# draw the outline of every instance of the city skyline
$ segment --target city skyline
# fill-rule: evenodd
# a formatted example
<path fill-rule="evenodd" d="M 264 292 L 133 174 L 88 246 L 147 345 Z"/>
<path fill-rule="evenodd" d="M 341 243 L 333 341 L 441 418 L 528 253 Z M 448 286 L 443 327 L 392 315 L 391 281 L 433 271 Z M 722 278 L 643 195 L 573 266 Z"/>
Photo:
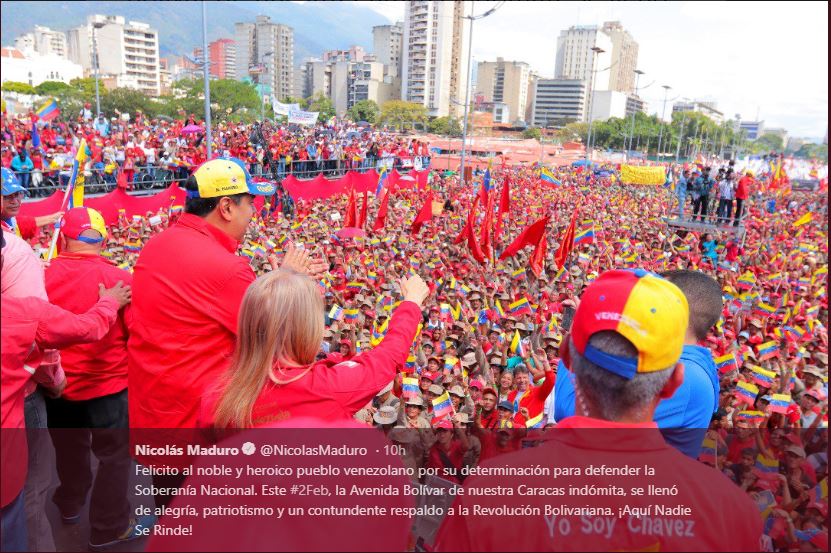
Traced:
<path fill-rule="evenodd" d="M 649 105 L 648 113 L 661 113 L 664 84 L 672 86 L 668 99 L 715 100 L 728 119 L 740 113 L 742 120 L 756 120 L 757 110 L 766 127 L 785 127 L 791 135 L 820 139 L 826 134 L 828 114 L 828 55 L 827 4 L 819 2 L 790 2 L 786 11 L 775 4 L 752 5 L 711 2 L 679 2 L 651 4 L 636 2 L 506 2 L 494 14 L 474 23 L 473 62 L 505 60 L 526 62 L 543 77 L 554 77 L 557 38 L 562 30 L 574 25 L 601 25 L 606 21 L 620 21 L 640 45 L 638 68 L 646 72 L 641 79 L 641 95 Z M 361 4 L 394 21 L 403 18 L 405 1 L 375 2 L 358 0 Z M 497 2 L 476 2 L 473 13 L 480 14 L 497 4 Z M 709 41 L 695 39 L 704 30 L 708 30 Z M 681 50 L 694 44 L 695 51 L 687 54 Z"/>
<path fill-rule="evenodd" d="M 498 59 L 527 63 L 532 71 L 544 78 L 555 76 L 558 35 L 574 25 L 601 25 L 608 21 L 619 21 L 639 45 L 637 68 L 645 72 L 640 81 L 640 96 L 647 104 L 647 114 L 663 112 L 663 85 L 669 85 L 666 114 L 670 114 L 674 103 L 701 100 L 715 102 L 726 119 L 734 119 L 738 113 L 742 121 L 764 121 L 765 128 L 785 128 L 791 136 L 819 139 L 825 135 L 827 126 L 827 29 L 824 25 L 828 5 L 814 2 L 791 2 L 792 9 L 780 14 L 763 5 L 751 10 L 730 5 L 680 2 L 651 5 L 648 11 L 635 2 L 607 3 L 565 2 L 555 4 L 531 2 L 476 2 L 473 13 L 480 14 L 493 7 L 499 7 L 495 13 L 475 23 L 472 61 L 474 69 L 479 62 L 494 62 Z M 358 2 L 393 23 L 404 20 L 406 2 Z M 708 32 L 699 40 L 703 28 Z"/>

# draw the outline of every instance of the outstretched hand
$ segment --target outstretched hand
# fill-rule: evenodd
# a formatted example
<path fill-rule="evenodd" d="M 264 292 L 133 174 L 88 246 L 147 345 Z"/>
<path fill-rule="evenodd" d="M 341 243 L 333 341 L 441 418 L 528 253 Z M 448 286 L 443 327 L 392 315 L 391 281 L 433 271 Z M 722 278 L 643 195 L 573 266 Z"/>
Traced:
<path fill-rule="evenodd" d="M 313 259 L 308 251 L 297 247 L 292 242 L 288 248 L 281 264 L 278 263 L 275 256 L 270 256 L 269 261 L 272 267 L 277 267 L 290 269 L 317 279 L 321 278 L 328 269 L 329 265 L 321 259 Z"/>

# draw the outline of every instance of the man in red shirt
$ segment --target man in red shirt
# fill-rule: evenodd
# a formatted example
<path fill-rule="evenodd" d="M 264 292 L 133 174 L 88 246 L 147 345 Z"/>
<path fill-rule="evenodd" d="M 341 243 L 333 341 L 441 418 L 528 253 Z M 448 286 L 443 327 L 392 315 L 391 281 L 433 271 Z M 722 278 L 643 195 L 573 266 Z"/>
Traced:
<path fill-rule="evenodd" d="M 103 431 L 95 429 L 128 429 L 127 408 L 127 344 L 130 309 L 126 308 L 120 312 L 116 323 L 102 339 L 96 342 L 74 346 L 61 350 L 61 360 L 68 382 L 61 398 L 47 400 L 48 421 L 56 454 L 56 463 L 60 484 L 53 497 L 65 523 L 76 523 L 93 482 L 89 454 L 90 448 L 99 461 L 90 508 L 91 535 L 90 542 L 93 546 L 108 543 L 119 537 L 130 524 L 130 506 L 127 496 L 129 473 L 131 462 L 127 431 Z M 84 313 L 97 302 L 99 285 L 110 287 L 121 281 L 131 286 L 133 277 L 100 255 L 108 234 L 103 217 L 95 209 L 80 207 L 67 211 L 61 230 L 61 254 L 52 261 L 45 275 L 47 293 L 54 304 L 73 313 Z"/>
<path fill-rule="evenodd" d="M 750 171 L 747 171 L 738 181 L 735 194 L 736 202 L 734 218 L 734 226 L 738 226 L 743 215 L 743 206 L 745 201 L 749 198 L 750 188 L 754 180 Z"/>
<path fill-rule="evenodd" d="M 763 525 L 752 499 L 720 473 L 666 445 L 652 417 L 659 402 L 672 395 L 683 381 L 683 365 L 679 363 L 689 317 L 687 298 L 674 284 L 650 272 L 615 270 L 602 274 L 586 289 L 574 317 L 571 334 L 563 341 L 563 359 L 576 378 L 577 415 L 561 422 L 542 445 L 498 456 L 497 461 L 480 465 L 480 470 L 497 467 L 538 468 L 537 475 L 492 476 L 484 471 L 465 480 L 466 488 L 512 488 L 513 492 L 488 495 L 459 494 L 454 512 L 446 517 L 435 540 L 435 551 L 471 551 L 644 550 L 757 551 Z M 503 532 L 504 525 L 493 525 L 493 508 L 503 507 L 511 532 Z M 673 491 L 670 498 L 654 492 L 652 486 Z"/>
<path fill-rule="evenodd" d="M 130 301 L 130 288 L 119 285 L 109 289 L 100 288 L 99 299 L 89 310 L 81 314 L 74 314 L 35 297 L 20 298 L 4 294 L 0 296 L 2 323 L 2 365 L 0 369 L 0 425 L 2 432 L 0 443 L 1 470 L 0 475 L 0 505 L 2 516 L 2 551 L 27 551 L 26 520 L 22 490 L 26 479 L 28 459 L 24 412 L 25 388 L 35 369 L 24 364 L 34 349 L 64 348 L 75 344 L 96 341 L 105 335 L 116 319 L 118 310 Z M 5 237 L 2 237 L 0 246 L 5 248 Z M 130 538 L 134 532 L 129 528 Z"/>
<path fill-rule="evenodd" d="M 207 387 L 215 382 L 227 367 L 235 345 L 239 307 L 246 290 L 255 277 L 247 259 L 234 255 L 255 212 L 253 195 L 274 195 L 274 184 L 254 182 L 238 159 L 216 159 L 205 163 L 188 179 L 185 211 L 176 224 L 151 239 L 143 249 L 134 269 L 134 284 L 137 292 L 132 307 L 132 321 L 128 345 L 129 420 L 131 428 L 175 429 L 196 428 L 200 400 Z M 316 277 L 329 266 L 312 261 L 306 251 L 290 248 L 281 265 Z"/>

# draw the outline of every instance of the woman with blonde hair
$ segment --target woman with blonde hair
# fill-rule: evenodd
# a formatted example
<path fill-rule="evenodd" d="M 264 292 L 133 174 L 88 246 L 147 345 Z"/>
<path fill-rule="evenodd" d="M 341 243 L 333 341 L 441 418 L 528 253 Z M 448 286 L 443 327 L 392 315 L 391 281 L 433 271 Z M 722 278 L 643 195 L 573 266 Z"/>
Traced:
<path fill-rule="evenodd" d="M 250 428 L 297 417 L 314 417 L 326 420 L 350 418 L 395 378 L 397 369 L 405 362 L 422 315 L 420 307 L 430 290 L 420 277 L 414 276 L 400 282 L 403 300 L 395 310 L 384 339 L 376 348 L 345 361 L 334 355 L 316 362 L 316 356 L 321 346 L 324 329 L 324 301 L 316 282 L 307 276 L 288 269 L 281 269 L 262 276 L 248 288 L 240 308 L 236 346 L 230 368 L 217 390 L 203 401 L 201 425 L 219 428 Z"/>

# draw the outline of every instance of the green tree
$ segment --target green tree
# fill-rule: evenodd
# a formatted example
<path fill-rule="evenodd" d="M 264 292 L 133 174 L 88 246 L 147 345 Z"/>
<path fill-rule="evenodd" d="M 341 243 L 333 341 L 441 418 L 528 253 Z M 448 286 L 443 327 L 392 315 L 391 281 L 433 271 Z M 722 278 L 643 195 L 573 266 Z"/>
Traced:
<path fill-rule="evenodd" d="M 150 111 L 151 104 L 149 98 L 142 92 L 138 90 L 126 88 L 117 88 L 110 91 L 105 95 L 101 97 L 101 110 L 103 114 L 116 115 L 120 113 L 129 113 L 133 119 L 137 111 L 141 111 L 146 114 L 153 115 Z"/>
<path fill-rule="evenodd" d="M 413 128 L 415 123 L 420 123 L 422 126 L 427 121 L 428 115 L 426 107 L 421 104 L 399 100 L 391 100 L 381 105 L 381 112 L 378 121 L 379 124 L 384 124 L 402 129 Z"/>
<path fill-rule="evenodd" d="M 91 97 L 94 97 L 95 93 L 95 78 L 77 78 L 71 80 L 69 84 L 73 88 L 78 90 Z M 99 95 L 106 92 L 106 91 L 102 84 L 99 81 Z"/>
<path fill-rule="evenodd" d="M 529 127 L 524 130 L 522 134 L 523 138 L 528 139 L 537 139 L 537 140 L 541 139 L 542 135 L 540 128 L 536 127 Z"/>
<path fill-rule="evenodd" d="M 809 159 L 817 159 L 827 163 L 828 159 L 828 148 L 827 144 L 818 144 L 806 143 L 801 145 L 799 149 L 794 153 L 795 157 Z"/>
<path fill-rule="evenodd" d="M 36 94 L 35 88 L 26 83 L 12 81 L 3 82 L 1 87 L 3 91 L 12 92 L 23 94 L 27 94 L 32 95 Z"/>
<path fill-rule="evenodd" d="M 765 133 L 755 141 L 761 148 L 764 151 L 770 152 L 771 150 L 779 152 L 783 151 L 784 147 L 784 141 L 781 136 L 773 133 Z"/>
<path fill-rule="evenodd" d="M 462 129 L 459 120 L 448 116 L 438 117 L 431 120 L 428 124 L 428 128 L 429 132 L 440 135 L 451 136 L 460 136 L 462 133 Z"/>
<path fill-rule="evenodd" d="M 576 122 L 568 124 L 558 131 L 557 132 L 557 136 L 562 142 L 577 141 L 585 143 L 588 133 L 588 124 Z"/>
<path fill-rule="evenodd" d="M 348 114 L 351 119 L 356 122 L 363 121 L 373 124 L 375 123 L 380 113 L 380 109 L 377 103 L 372 100 L 362 100 L 357 102 L 348 110 Z"/>
<path fill-rule="evenodd" d="M 308 111 L 315 112 L 319 112 L 318 119 L 319 122 L 323 122 L 328 121 L 331 117 L 335 116 L 335 109 L 332 100 L 322 94 L 319 91 L 318 94 L 313 97 L 308 99 Z"/>
<path fill-rule="evenodd" d="M 57 81 L 45 81 L 34 87 L 36 93 L 42 96 L 52 96 L 72 88 L 71 86 L 65 83 Z"/>
<path fill-rule="evenodd" d="M 287 96 L 280 102 L 287 104 L 298 104 L 300 108 L 305 110 L 308 106 L 307 99 L 296 97 Z"/>

